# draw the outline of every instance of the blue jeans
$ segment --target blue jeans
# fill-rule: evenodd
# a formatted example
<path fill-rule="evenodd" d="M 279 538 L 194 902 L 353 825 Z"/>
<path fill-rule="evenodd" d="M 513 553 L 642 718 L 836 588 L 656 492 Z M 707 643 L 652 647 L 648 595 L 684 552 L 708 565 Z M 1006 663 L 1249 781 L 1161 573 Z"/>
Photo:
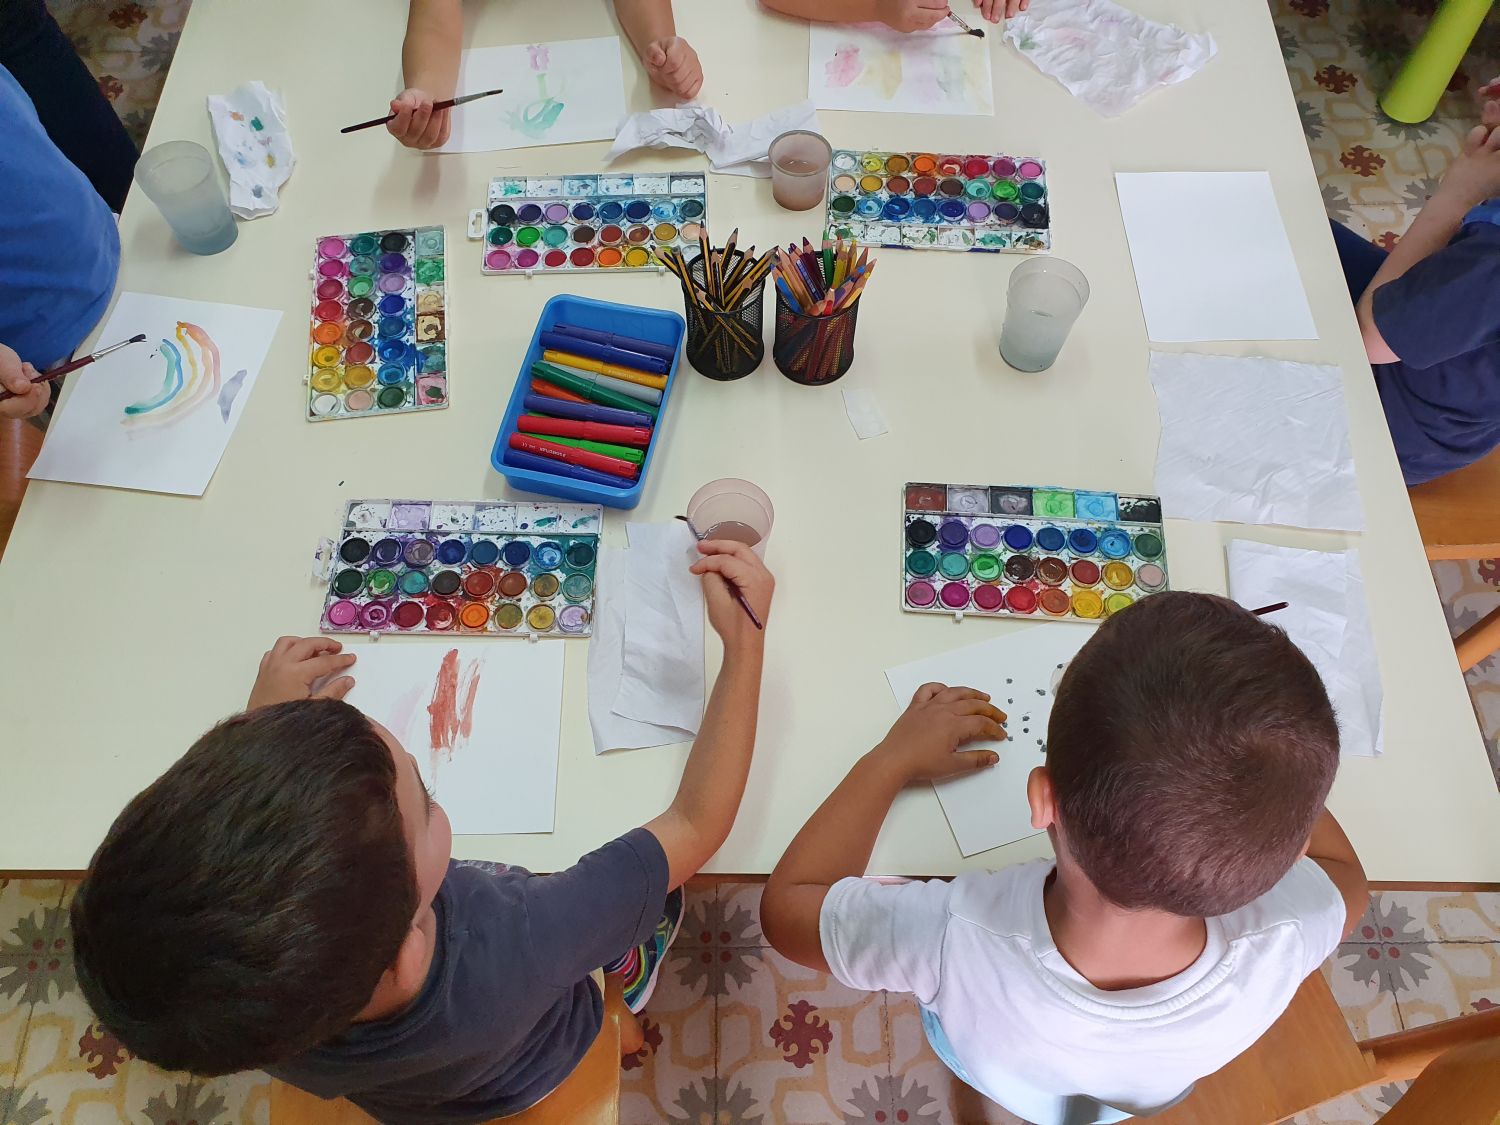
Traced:
<path fill-rule="evenodd" d="M 1387 252 L 1366 239 L 1362 238 L 1338 222 L 1330 219 L 1333 235 L 1352 301 L 1357 303 L 1387 256 Z"/>

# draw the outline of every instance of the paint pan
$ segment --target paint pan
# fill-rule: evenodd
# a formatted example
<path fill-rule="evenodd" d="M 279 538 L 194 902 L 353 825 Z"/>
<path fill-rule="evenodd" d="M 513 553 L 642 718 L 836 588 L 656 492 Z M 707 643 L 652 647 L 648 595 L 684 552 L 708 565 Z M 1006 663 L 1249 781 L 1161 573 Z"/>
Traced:
<path fill-rule="evenodd" d="M 602 508 L 590 505 L 483 501 L 363 500 L 349 502 L 339 538 L 320 544 L 320 558 L 327 563 L 328 589 L 321 624 L 323 633 L 384 632 L 464 634 L 471 636 L 588 636 L 591 631 Z"/>
<path fill-rule="evenodd" d="M 1044 163 L 1037 158 L 1000 155 L 936 156 L 932 154 L 843 150 L 835 151 L 829 173 L 825 237 L 851 238 L 863 244 L 895 248 L 1031 253 L 1050 249 L 1050 204 Z"/>
<path fill-rule="evenodd" d="M 1166 546 L 1159 498 L 1056 487 L 968 485 L 913 482 L 903 486 L 903 532 L 900 544 L 902 605 L 907 611 L 965 616 L 1019 616 L 1047 620 L 1098 621 L 1168 587 Z M 356 554 L 367 549 L 355 543 Z"/>
<path fill-rule="evenodd" d="M 495 178 L 490 183 L 485 210 L 471 221 L 471 236 L 482 237 L 481 268 L 487 274 L 521 274 L 599 270 L 626 272 L 661 268 L 655 256 L 657 248 L 693 246 L 706 223 L 706 179 L 701 172 L 673 172 Z"/>
<path fill-rule="evenodd" d="M 315 240 L 310 338 L 307 419 L 319 421 L 443 408 L 448 405 L 446 366 L 445 246 L 442 227 L 419 227 L 325 236 Z"/>

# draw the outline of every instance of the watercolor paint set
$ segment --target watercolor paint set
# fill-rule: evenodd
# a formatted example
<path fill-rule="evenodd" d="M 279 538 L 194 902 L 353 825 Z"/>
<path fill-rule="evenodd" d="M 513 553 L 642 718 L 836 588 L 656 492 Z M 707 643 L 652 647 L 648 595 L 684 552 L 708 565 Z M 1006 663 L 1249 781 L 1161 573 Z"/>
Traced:
<path fill-rule="evenodd" d="M 1020 616 L 1053 620 L 1096 621 L 1124 609 L 1143 597 L 1169 588 L 1160 498 L 1052 487 L 998 486 L 909 483 L 904 486 L 901 576 L 902 605 L 907 611 L 953 615 Z"/>
<path fill-rule="evenodd" d="M 340 536 L 319 545 L 320 574 L 329 582 L 320 628 L 325 633 L 380 632 L 542 637 L 590 636 L 602 511 L 598 506 L 477 501 L 357 500 L 348 502 Z"/>
<path fill-rule="evenodd" d="M 835 150 L 829 169 L 826 224 L 828 237 L 852 238 L 861 243 L 895 248 L 1003 252 L 1036 252 L 1050 249 L 1050 209 L 1044 161 L 1030 157 Z"/>
<path fill-rule="evenodd" d="M 320 237 L 316 242 L 313 272 L 307 419 L 321 421 L 443 408 L 448 405 L 446 357 L 445 244 L 442 227 L 422 227 Z"/>
<path fill-rule="evenodd" d="M 706 179 L 702 172 L 632 173 L 492 179 L 485 211 L 472 216 L 470 231 L 483 230 L 482 271 L 488 274 L 528 274 L 539 272 L 594 270 L 639 271 L 659 268 L 656 249 L 695 244 L 706 223 Z"/>

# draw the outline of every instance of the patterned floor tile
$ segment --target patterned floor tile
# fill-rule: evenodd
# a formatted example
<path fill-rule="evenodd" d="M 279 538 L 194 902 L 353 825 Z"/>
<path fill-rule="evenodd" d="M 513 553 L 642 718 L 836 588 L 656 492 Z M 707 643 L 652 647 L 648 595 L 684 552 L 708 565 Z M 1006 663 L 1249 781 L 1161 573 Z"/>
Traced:
<path fill-rule="evenodd" d="M 1417 930 L 1407 929 L 1404 934 L 1419 933 L 1421 941 L 1450 943 L 1457 942 L 1500 942 L 1500 892 L 1479 892 L 1381 891 L 1376 896 L 1386 910 L 1399 906 L 1414 920 Z"/>
<path fill-rule="evenodd" d="M 1354 1037 L 1360 1039 L 1401 1031 L 1399 1012 L 1395 999 L 1396 976 L 1385 967 L 1383 946 L 1367 944 L 1343 944 L 1323 965 L 1321 969 Z"/>
<path fill-rule="evenodd" d="M 1025 1125 L 1022 1121 L 959 1080 L 933 1052 L 922 1029 L 920 1010 L 914 998 L 907 994 L 887 994 L 886 1008 L 891 1046 L 890 1115 L 886 1120 L 904 1120 L 915 1125 Z"/>
<path fill-rule="evenodd" d="M 1409 1084 L 1404 1082 L 1371 1087 L 1334 1099 L 1314 1109 L 1291 1118 L 1287 1125 L 1373 1125 L 1399 1100 Z"/>
<path fill-rule="evenodd" d="M 713 951 L 706 946 L 682 948 L 678 939 L 641 1018 L 645 1041 L 643 1048 L 622 1061 L 621 1118 L 623 1125 L 653 1125 L 687 1112 L 678 1102 L 685 1096 L 692 1100 L 688 1087 L 714 1073 L 716 1037 L 716 997 L 710 985 L 710 974 L 697 968 L 701 957 L 713 957 Z"/>
<path fill-rule="evenodd" d="M 1483 616 L 1500 606 L 1500 559 L 1433 562 L 1431 567 L 1451 633 L 1456 636 L 1479 621 Z M 1478 720 L 1497 787 L 1500 788 L 1500 654 L 1484 659 L 1464 676 Z"/>
<path fill-rule="evenodd" d="M 751 945 L 766 946 L 766 942 L 759 925 L 761 896 L 764 890 L 764 883 L 759 881 L 720 883 L 720 898 L 724 927 L 716 937 L 720 945 L 740 946 Z"/>
<path fill-rule="evenodd" d="M 769 1125 L 827 1125 L 831 1122 L 875 1122 L 883 1109 L 890 1054 L 886 1032 L 883 994 L 851 991 L 827 976 L 790 962 L 771 949 L 755 950 L 748 981 L 728 980 L 718 1003 L 717 1122 L 754 1122 L 757 1114 Z"/>
<path fill-rule="evenodd" d="M 1414 975 L 1396 990 L 1396 1000 L 1404 1026 L 1412 1028 L 1500 1006 L 1500 943 L 1445 943 L 1430 945 L 1427 972 Z"/>
<path fill-rule="evenodd" d="M 685 888 L 684 917 L 674 948 L 682 948 L 712 945 L 712 935 L 706 924 L 714 916 L 720 888 L 717 881 L 700 882 L 690 882 Z"/>

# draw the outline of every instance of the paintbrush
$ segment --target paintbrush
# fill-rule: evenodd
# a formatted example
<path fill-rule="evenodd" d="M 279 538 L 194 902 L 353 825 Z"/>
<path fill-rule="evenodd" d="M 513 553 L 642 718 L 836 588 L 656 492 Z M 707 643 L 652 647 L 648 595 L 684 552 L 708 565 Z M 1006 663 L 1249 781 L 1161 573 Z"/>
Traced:
<path fill-rule="evenodd" d="M 1257 608 L 1251 611 L 1253 615 L 1261 616 L 1275 612 L 1288 607 L 1289 603 L 1284 601 Z"/>
<path fill-rule="evenodd" d="M 950 9 L 948 13 L 948 18 L 958 25 L 968 35 L 980 38 L 985 38 L 985 32 L 981 29 L 977 29 L 972 27 L 955 14 Z"/>
<path fill-rule="evenodd" d="M 115 344 L 30 379 L 33 385 L 50 382 L 87 365 L 123 347 L 146 340 L 145 334 L 139 334 L 129 339 Z M 0 395 L 0 401 L 18 396 L 12 391 L 2 391 Z"/>
<path fill-rule="evenodd" d="M 732 595 L 742 607 L 752 622 L 759 631 L 764 629 L 763 624 L 738 587 L 734 582 L 724 579 Z M 679 514 L 676 518 L 686 523 L 690 531 L 698 542 L 704 541 L 704 536 L 687 516 Z"/>
<path fill-rule="evenodd" d="M 503 89 L 494 89 L 436 102 L 431 106 L 434 112 L 466 104 L 473 101 L 502 93 Z M 386 124 L 397 116 L 394 112 L 384 116 L 339 129 L 342 135 Z"/>

